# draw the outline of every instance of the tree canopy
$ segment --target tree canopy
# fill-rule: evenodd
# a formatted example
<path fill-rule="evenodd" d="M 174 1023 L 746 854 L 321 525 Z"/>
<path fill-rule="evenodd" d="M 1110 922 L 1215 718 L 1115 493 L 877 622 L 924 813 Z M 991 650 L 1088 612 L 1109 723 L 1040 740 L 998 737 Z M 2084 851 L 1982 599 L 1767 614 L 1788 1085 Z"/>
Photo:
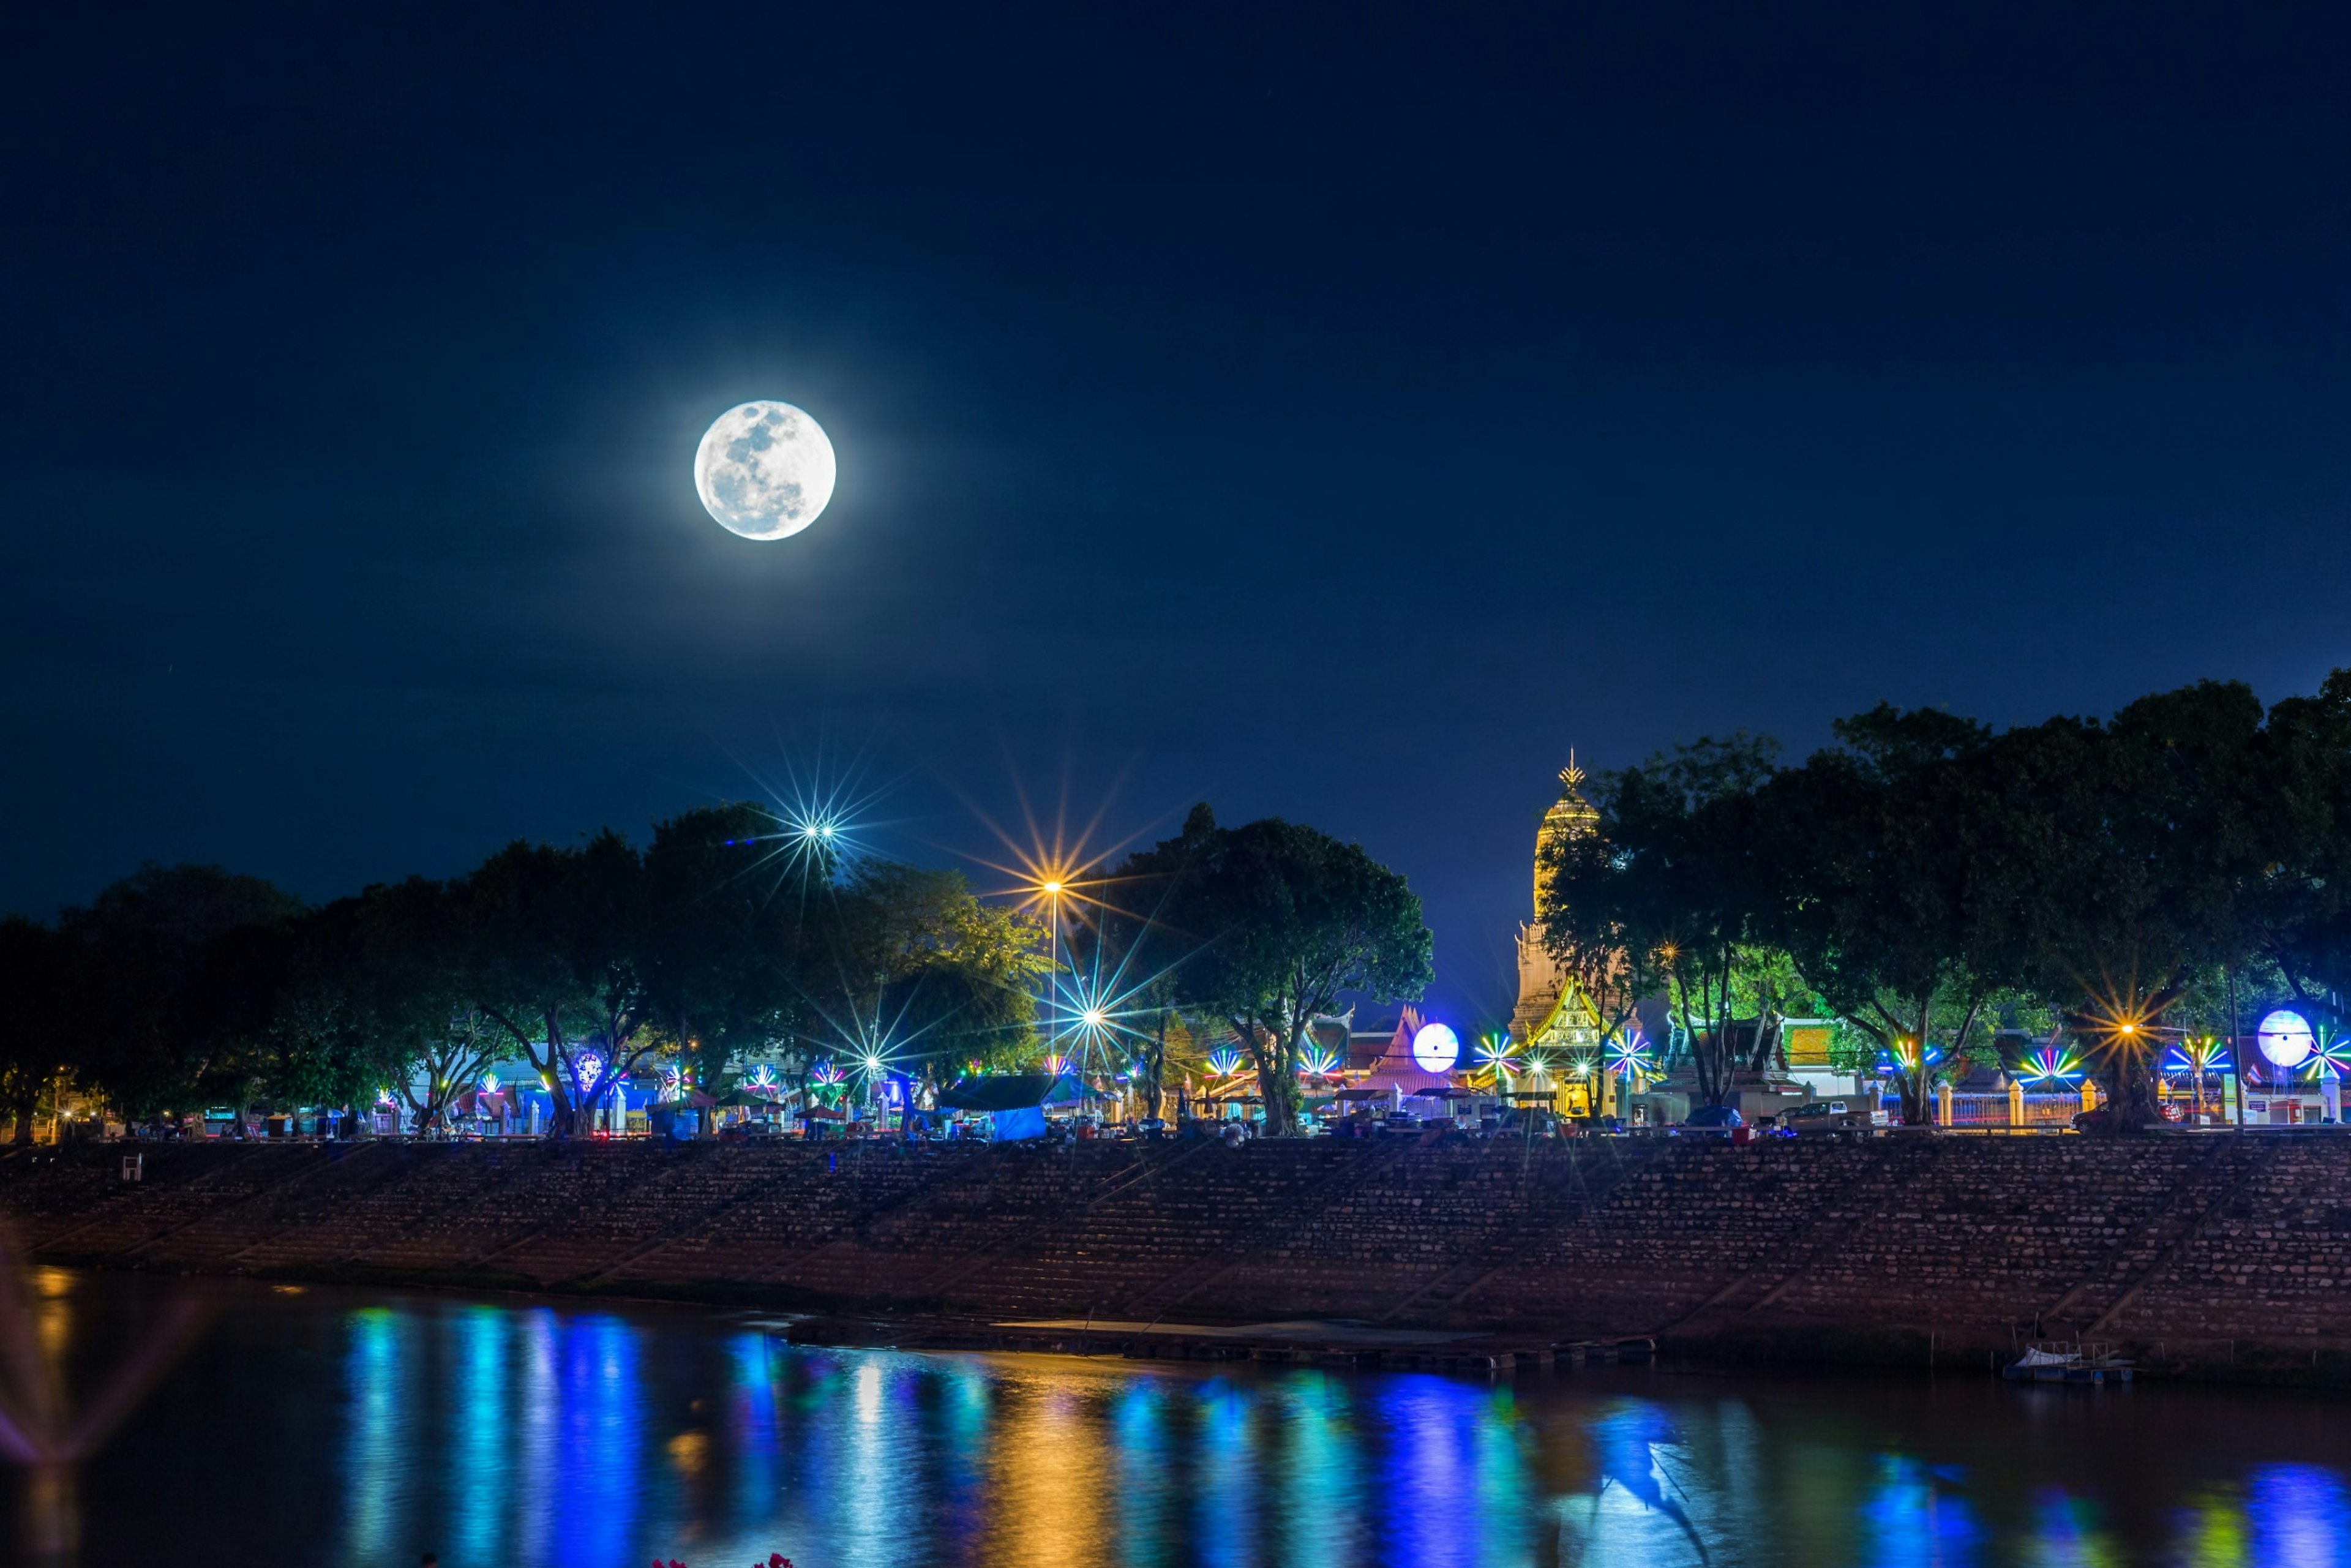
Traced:
<path fill-rule="evenodd" d="M 654 1063 L 715 1095 L 749 1056 L 810 1067 L 833 1058 L 854 1070 L 869 1054 L 917 1079 L 977 1061 L 1017 1061 L 1035 1047 L 1035 984 L 1050 965 L 1034 920 L 981 901 L 960 874 L 865 858 L 848 864 L 828 846 L 799 844 L 763 806 L 737 804 L 691 810 L 658 823 L 643 849 L 608 829 L 568 847 L 517 841 L 446 883 L 411 877 L 312 909 L 266 883 L 207 866 L 146 867 L 49 925 L 11 915 L 0 928 L 0 983 L 16 1004 L 0 1026 L 0 1101 L 28 1136 L 36 1100 L 68 1082 L 131 1118 L 225 1104 L 239 1113 L 290 1104 L 359 1105 L 388 1093 L 420 1131 L 440 1127 L 496 1061 L 526 1061 L 552 1103 L 555 1132 L 574 1131 L 622 1081 Z"/>
<path fill-rule="evenodd" d="M 1196 949 L 1170 972 L 1177 998 L 1228 1027 L 1256 1070 L 1270 1134 L 1287 1135 L 1297 1131 L 1300 1054 L 1314 1018 L 1334 1012 L 1343 993 L 1357 993 L 1380 1001 L 1417 999 L 1432 977 L 1433 938 L 1405 878 L 1374 862 L 1361 847 L 1273 817 L 1225 830 L 1204 803 L 1193 809 L 1180 834 L 1130 860 L 1122 876 L 1158 894 L 1158 920 Z"/>
<path fill-rule="evenodd" d="M 1989 1052 L 1994 1014 L 2052 1013 L 2091 1057 L 2125 1127 L 2154 1118 L 2154 1078 L 2164 1050 L 2190 1026 L 2172 1016 L 2222 973 L 2274 975 L 2284 994 L 2340 1029 L 2351 968 L 2351 674 L 2337 672 L 2314 695 L 2264 706 L 2241 683 L 2203 682 L 2129 703 L 2108 720 L 2065 716 L 2000 732 L 1956 715 L 1882 706 L 1835 725 L 1835 742 L 1793 768 L 1779 768 L 1762 742 L 1700 742 L 1600 779 L 1594 829 L 1555 848 L 1547 869 L 1546 940 L 1575 977 L 1668 997 L 1698 1094 L 1719 1100 L 1738 1063 L 1719 1041 L 1758 1042 L 1771 1009 L 1740 1002 L 1740 977 L 1765 975 L 1775 961 L 1877 1050 L 1912 1121 L 1928 1119 L 1933 1082 Z"/>

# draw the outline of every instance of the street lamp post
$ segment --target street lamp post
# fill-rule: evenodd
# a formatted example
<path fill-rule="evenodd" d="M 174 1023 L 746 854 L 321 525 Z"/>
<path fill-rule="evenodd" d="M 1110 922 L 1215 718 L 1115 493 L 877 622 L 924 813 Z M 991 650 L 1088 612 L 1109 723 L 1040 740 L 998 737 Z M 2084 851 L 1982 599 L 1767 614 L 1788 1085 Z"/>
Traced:
<path fill-rule="evenodd" d="M 1061 953 L 1061 898 L 1064 884 L 1058 879 L 1049 879 L 1040 883 L 1040 890 L 1048 900 L 1050 909 L 1049 983 L 1048 1009 L 1049 1058 L 1059 1061 L 1060 1016 L 1058 968 Z"/>

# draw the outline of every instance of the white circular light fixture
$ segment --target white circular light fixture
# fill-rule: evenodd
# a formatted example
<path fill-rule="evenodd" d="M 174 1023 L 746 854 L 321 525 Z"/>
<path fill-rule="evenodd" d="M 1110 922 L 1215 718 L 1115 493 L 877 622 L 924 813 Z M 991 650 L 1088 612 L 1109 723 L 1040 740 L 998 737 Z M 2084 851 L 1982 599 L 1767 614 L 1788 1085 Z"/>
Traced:
<path fill-rule="evenodd" d="M 2258 1025 L 2256 1040 L 2259 1051 L 2267 1061 L 2282 1068 L 2291 1069 L 2303 1063 L 2316 1048 L 2312 1027 L 2301 1014 L 2282 1008 L 2265 1015 Z"/>
<path fill-rule="evenodd" d="M 1414 1061 L 1423 1071 L 1432 1073 L 1444 1073 L 1451 1071 L 1458 1061 L 1460 1048 L 1458 1037 L 1450 1027 L 1441 1022 L 1432 1022 L 1422 1027 L 1414 1036 L 1411 1048 Z"/>

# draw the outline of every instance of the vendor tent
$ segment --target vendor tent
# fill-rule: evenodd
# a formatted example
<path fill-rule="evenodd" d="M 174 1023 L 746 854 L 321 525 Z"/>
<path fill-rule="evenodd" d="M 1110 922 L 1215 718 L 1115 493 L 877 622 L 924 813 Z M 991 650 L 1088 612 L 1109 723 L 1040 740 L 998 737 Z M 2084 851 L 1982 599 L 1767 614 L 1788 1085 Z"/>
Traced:
<path fill-rule="evenodd" d="M 1083 1097 L 1083 1090 L 1071 1076 L 1037 1073 L 993 1075 L 961 1079 L 939 1091 L 936 1103 L 940 1110 L 986 1113 L 991 1117 L 992 1136 L 1001 1143 L 1041 1136 L 1045 1129 L 1044 1107 L 1075 1103 Z"/>

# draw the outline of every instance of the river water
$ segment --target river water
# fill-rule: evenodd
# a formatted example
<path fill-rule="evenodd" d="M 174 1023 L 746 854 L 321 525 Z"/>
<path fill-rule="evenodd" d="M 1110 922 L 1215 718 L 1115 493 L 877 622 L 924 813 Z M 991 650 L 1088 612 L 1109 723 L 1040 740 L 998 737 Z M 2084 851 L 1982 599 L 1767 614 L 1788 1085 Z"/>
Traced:
<path fill-rule="evenodd" d="M 1569 1370 L 1491 1378 L 789 1347 L 769 1319 L 713 1312 L 42 1271 L 36 1276 L 38 1337 L 82 1390 L 99 1386 L 171 1301 L 195 1291 L 213 1304 L 207 1326 L 78 1478 L 83 1563 L 415 1564 L 428 1548 L 449 1568 L 623 1565 L 675 1558 L 695 1568 L 738 1568 L 779 1551 L 803 1568 L 910 1564 L 1062 1565 L 1642 1564 L 2351 1564 L 2351 1417 L 2332 1396 L 2147 1385 L 2127 1389 L 2014 1388 L 1984 1377 L 1726 1377 L 1656 1367 Z"/>

